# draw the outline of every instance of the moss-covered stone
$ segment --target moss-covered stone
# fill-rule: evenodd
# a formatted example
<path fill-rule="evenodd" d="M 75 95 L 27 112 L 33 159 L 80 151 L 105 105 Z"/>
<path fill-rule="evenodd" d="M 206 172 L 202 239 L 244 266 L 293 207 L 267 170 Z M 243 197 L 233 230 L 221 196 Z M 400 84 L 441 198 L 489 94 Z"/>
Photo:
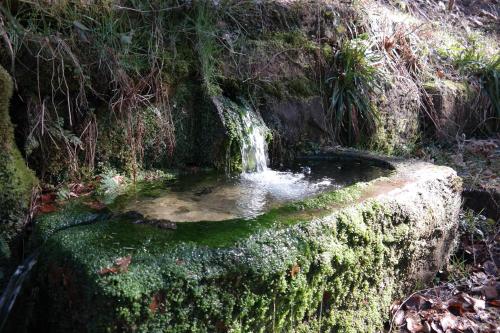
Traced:
<path fill-rule="evenodd" d="M 219 222 L 177 223 L 177 229 L 160 231 L 152 226 L 131 223 L 130 219 L 117 216 L 109 218 L 91 211 L 73 208 L 38 218 L 37 237 L 45 240 L 37 274 L 40 293 L 37 319 L 31 324 L 47 328 L 52 332 L 72 331 L 105 332 L 308 332 L 327 331 L 350 332 L 376 332 L 382 328 L 392 297 L 408 289 L 412 282 L 428 279 L 432 271 L 439 268 L 452 248 L 460 202 L 460 180 L 451 169 L 418 163 L 399 164 L 393 175 L 276 209 L 252 220 L 234 220 Z M 132 259 L 127 271 L 116 274 L 99 274 L 101 268 L 112 267 L 116 259 L 129 255 Z"/>
<path fill-rule="evenodd" d="M 10 120 L 9 111 L 9 102 L 12 95 L 12 91 L 13 87 L 11 78 L 5 69 L 0 66 L 0 245 L 0 286 L 3 277 L 5 274 L 4 270 L 5 266 L 10 260 L 10 253 L 9 246 L 12 241 L 22 230 L 22 220 L 29 203 L 32 188 L 36 183 L 36 179 L 32 171 L 28 169 L 15 143 L 13 126 Z"/>

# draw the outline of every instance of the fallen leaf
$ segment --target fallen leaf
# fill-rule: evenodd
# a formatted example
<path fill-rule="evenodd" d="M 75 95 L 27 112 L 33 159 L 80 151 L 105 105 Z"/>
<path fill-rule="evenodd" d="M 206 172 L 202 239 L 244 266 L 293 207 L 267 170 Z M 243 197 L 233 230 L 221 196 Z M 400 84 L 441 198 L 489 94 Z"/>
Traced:
<path fill-rule="evenodd" d="M 43 203 L 47 203 L 55 201 L 56 197 L 57 197 L 55 193 L 48 193 L 44 194 L 41 194 L 40 197 L 40 201 Z"/>
<path fill-rule="evenodd" d="M 416 294 L 411 297 L 405 302 L 404 307 L 407 309 L 417 310 L 418 311 L 422 309 L 427 309 L 431 307 L 431 303 L 425 298 L 419 294 Z"/>
<path fill-rule="evenodd" d="M 482 292 L 486 300 L 494 300 L 498 298 L 498 292 L 496 286 L 488 285 L 482 287 Z"/>
<path fill-rule="evenodd" d="M 412 315 L 414 316 L 407 317 L 406 320 L 406 328 L 412 333 L 424 332 L 424 326 L 422 325 L 420 317 L 417 315 Z"/>
<path fill-rule="evenodd" d="M 464 293 L 463 292 L 460 296 L 468 306 L 467 305 L 467 309 L 470 309 L 471 306 L 473 310 L 477 312 L 477 311 L 484 310 L 485 308 L 485 301 L 480 299 L 474 298 Z"/>
<path fill-rule="evenodd" d="M 432 331 L 430 324 L 426 321 L 424 321 L 423 324 L 423 332 L 427 333 L 431 333 Z"/>
<path fill-rule="evenodd" d="M 395 43 L 393 38 L 389 37 L 385 37 L 384 40 L 384 49 L 385 47 L 386 51 L 390 51 L 394 45 Z"/>
<path fill-rule="evenodd" d="M 445 314 L 440 320 L 440 324 L 442 329 L 442 331 L 446 332 L 447 330 L 451 330 L 455 328 L 456 324 L 456 317 L 449 313 Z"/>
<path fill-rule="evenodd" d="M 432 322 L 431 323 L 431 328 L 437 333 L 443 333 L 443 330 L 441 329 L 441 325 L 438 323 L 434 321 Z"/>
<path fill-rule="evenodd" d="M 127 255 L 129 256 L 121 257 L 115 260 L 114 264 L 110 267 L 103 268 L 97 272 L 100 275 L 115 274 L 119 273 L 123 273 L 127 271 L 128 271 L 128 266 L 130 265 L 131 261 L 131 255 Z"/>
<path fill-rule="evenodd" d="M 404 311 L 400 310 L 398 311 L 397 311 L 393 318 L 393 321 L 395 325 L 399 327 L 399 326 L 403 325 L 403 324 L 405 320 L 405 315 Z"/>
<path fill-rule="evenodd" d="M 465 312 L 465 310 L 462 302 L 461 302 L 454 301 L 450 302 L 448 306 L 448 310 L 453 314 L 457 316 L 462 316 Z M 444 327 L 443 328 L 444 330 Z"/>
<path fill-rule="evenodd" d="M 152 313 L 156 313 L 159 309 L 161 313 L 162 311 L 163 313 L 165 306 L 165 301 L 166 297 L 164 293 L 164 292 L 159 291 L 161 292 L 157 292 L 153 295 L 150 305 L 149 303 L 149 308 Z"/>
<path fill-rule="evenodd" d="M 491 276 L 495 276 L 497 273 L 497 268 L 494 262 L 490 260 L 483 262 L 483 268 L 486 274 L 490 275 Z"/>
<path fill-rule="evenodd" d="M 48 213 L 53 212 L 57 210 L 56 206 L 53 204 L 47 203 L 45 204 L 41 204 L 43 205 L 39 206 L 39 212 L 44 213 Z"/>
<path fill-rule="evenodd" d="M 500 300 L 490 300 L 492 301 L 488 301 L 487 304 L 494 307 L 500 307 Z"/>
<path fill-rule="evenodd" d="M 106 206 L 105 204 L 99 201 L 92 201 L 88 202 L 84 202 L 85 205 L 92 209 L 97 210 L 101 210 L 105 208 Z"/>

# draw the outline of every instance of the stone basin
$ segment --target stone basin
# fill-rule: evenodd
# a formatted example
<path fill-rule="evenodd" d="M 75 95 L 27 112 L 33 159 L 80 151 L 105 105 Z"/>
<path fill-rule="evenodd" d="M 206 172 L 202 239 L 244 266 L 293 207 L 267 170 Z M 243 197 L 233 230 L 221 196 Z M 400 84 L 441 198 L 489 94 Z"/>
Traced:
<path fill-rule="evenodd" d="M 181 223 L 171 230 L 163 230 L 147 225 L 130 223 L 126 216 L 92 211 L 77 204 L 59 212 L 42 216 L 38 219 L 35 235 L 39 243 L 44 243 L 32 290 L 38 291 L 34 300 L 37 310 L 30 325 L 51 332 L 169 332 L 374 332 L 382 330 L 392 299 L 414 287 L 416 283 L 428 281 L 445 262 L 454 246 L 461 198 L 461 180 L 452 169 L 418 161 L 404 161 L 349 151 L 329 151 L 309 158 L 337 160 L 349 159 L 377 164 L 394 170 L 389 175 L 272 209 L 264 214 L 249 220 L 236 219 L 216 222 Z"/>

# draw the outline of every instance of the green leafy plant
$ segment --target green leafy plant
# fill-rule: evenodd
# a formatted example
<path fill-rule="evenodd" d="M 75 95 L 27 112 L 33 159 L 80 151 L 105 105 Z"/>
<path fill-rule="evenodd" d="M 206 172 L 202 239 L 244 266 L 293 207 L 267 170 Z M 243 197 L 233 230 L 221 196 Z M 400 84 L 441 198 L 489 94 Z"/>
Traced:
<path fill-rule="evenodd" d="M 377 119 L 376 110 L 370 99 L 371 95 L 382 90 L 382 75 L 375 66 L 377 57 L 363 41 L 352 40 L 343 44 L 341 48 L 334 55 L 331 68 L 331 74 L 326 81 L 330 89 L 329 104 L 327 112 L 331 133 L 335 139 L 342 141 L 341 135 L 347 133 L 348 137 L 347 144 L 359 143 L 363 134 L 369 134 L 375 130 Z"/>

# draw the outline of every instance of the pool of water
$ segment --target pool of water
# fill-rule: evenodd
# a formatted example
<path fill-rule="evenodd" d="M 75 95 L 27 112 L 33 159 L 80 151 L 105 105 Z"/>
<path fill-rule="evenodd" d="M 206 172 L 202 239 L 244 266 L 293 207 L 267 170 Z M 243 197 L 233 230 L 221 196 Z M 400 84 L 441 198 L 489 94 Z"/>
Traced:
<path fill-rule="evenodd" d="M 124 211 L 136 211 L 150 219 L 161 219 L 175 222 L 218 221 L 236 218 L 252 218 L 282 204 L 296 201 L 311 197 L 323 192 L 341 188 L 362 181 L 368 181 L 388 174 L 389 170 L 365 163 L 350 162 L 314 161 L 298 163 L 287 169 L 279 170 L 266 169 L 260 172 L 246 173 L 231 177 L 209 173 L 201 173 L 193 175 L 183 175 L 172 181 L 164 184 L 157 190 L 154 196 L 144 196 L 139 192 L 136 196 L 129 198 L 124 206 Z"/>

